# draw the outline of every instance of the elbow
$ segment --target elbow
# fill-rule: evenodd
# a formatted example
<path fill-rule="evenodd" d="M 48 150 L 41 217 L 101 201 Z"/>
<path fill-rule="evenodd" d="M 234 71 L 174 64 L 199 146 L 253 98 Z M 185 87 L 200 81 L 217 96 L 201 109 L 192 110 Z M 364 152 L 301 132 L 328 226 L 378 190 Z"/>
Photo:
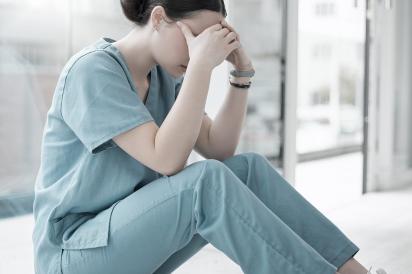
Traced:
<path fill-rule="evenodd" d="M 212 144 L 211 142 L 207 150 L 210 157 L 206 157 L 209 158 L 215 159 L 221 161 L 222 161 L 235 155 L 237 147 L 237 143 L 235 144 L 229 144 L 221 142 L 219 142 L 218 145 L 216 143 Z"/>
<path fill-rule="evenodd" d="M 187 159 L 185 162 L 177 164 L 169 165 L 164 168 L 162 174 L 168 176 L 172 176 L 183 170 L 186 166 L 187 162 Z"/>
<path fill-rule="evenodd" d="M 234 156 L 235 154 L 235 150 L 236 149 L 232 150 L 223 151 L 220 153 L 216 155 L 214 155 L 216 156 L 211 158 L 213 158 L 220 161 L 224 161 L 226 159 Z"/>
<path fill-rule="evenodd" d="M 234 156 L 234 153 L 227 153 L 229 154 L 225 154 L 219 157 L 217 160 L 222 161 L 223 161 L 229 158 Z"/>

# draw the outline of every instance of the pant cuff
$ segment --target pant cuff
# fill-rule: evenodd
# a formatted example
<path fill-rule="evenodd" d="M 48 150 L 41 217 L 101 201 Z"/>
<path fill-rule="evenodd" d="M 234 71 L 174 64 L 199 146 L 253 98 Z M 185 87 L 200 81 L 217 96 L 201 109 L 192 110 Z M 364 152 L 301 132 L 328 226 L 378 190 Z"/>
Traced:
<path fill-rule="evenodd" d="M 339 252 L 337 256 L 330 261 L 331 263 L 337 267 L 338 270 L 345 262 L 346 262 L 350 259 L 355 256 L 356 253 L 360 250 L 358 246 L 351 242 L 349 242 L 342 251 Z"/>

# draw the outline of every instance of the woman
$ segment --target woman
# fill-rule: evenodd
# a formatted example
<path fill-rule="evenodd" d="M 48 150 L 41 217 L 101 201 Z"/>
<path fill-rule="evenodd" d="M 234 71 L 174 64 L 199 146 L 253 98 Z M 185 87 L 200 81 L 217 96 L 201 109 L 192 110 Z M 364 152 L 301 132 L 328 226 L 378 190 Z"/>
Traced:
<path fill-rule="evenodd" d="M 125 16 L 137 24 L 130 33 L 118 41 L 104 37 L 74 55 L 65 66 L 59 78 L 48 115 L 43 137 L 41 165 L 36 179 L 34 209 L 35 225 L 33 236 L 36 274 L 171 273 L 209 242 L 238 264 L 245 273 L 319 273 L 367 273 L 366 269 L 352 257 L 360 250 L 333 224 L 310 204 L 283 179 L 262 155 L 250 152 L 234 155 L 245 112 L 250 77 L 232 77 L 230 89 L 222 108 L 213 123 L 204 110 L 212 69 L 226 59 L 239 71 L 253 71 L 253 65 L 241 46 L 239 36 L 224 19 L 227 14 L 222 0 L 199 1 L 195 0 L 123 0 L 121 4 Z M 208 159 L 186 166 L 186 160 L 193 148 Z"/>

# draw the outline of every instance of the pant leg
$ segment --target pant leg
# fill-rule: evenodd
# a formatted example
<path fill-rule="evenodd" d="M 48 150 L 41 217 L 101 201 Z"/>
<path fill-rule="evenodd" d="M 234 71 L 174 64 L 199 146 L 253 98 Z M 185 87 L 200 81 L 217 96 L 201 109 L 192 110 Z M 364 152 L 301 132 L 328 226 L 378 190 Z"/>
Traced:
<path fill-rule="evenodd" d="M 344 235 L 342 231 L 337 227 L 311 204 L 275 170 L 266 158 L 260 154 L 251 152 L 234 155 L 222 162 L 231 169 L 241 181 L 247 185 L 260 200 L 284 222 L 328 261 L 338 268 L 355 255 L 360 249 Z"/>
<path fill-rule="evenodd" d="M 113 210 L 110 226 L 108 247 L 78 250 L 64 250 L 62 261 L 63 274 L 70 273 L 82 274 L 105 273 L 152 273 L 162 265 L 172 254 L 186 246 L 193 237 L 197 233 L 240 265 L 245 274 L 265 273 L 309 273 L 330 274 L 335 273 L 336 268 L 328 262 L 260 201 L 256 195 L 224 164 L 216 160 L 205 160 L 192 164 L 173 176 L 161 178 L 150 183 L 120 201 Z"/>
<path fill-rule="evenodd" d="M 359 247 L 349 240 L 346 236 L 315 208 L 310 204 L 276 171 L 265 157 L 257 153 L 249 152 L 235 155 L 223 161 L 224 164 L 234 172 L 239 179 L 251 189 L 258 198 L 272 211 L 277 215 L 302 238 L 333 265 L 338 268 L 351 258 L 359 251 Z M 197 233 L 195 238 L 186 246 L 171 256 L 161 267 L 156 274 L 170 273 L 199 251 L 203 247 L 209 243 Z"/>
<path fill-rule="evenodd" d="M 170 185 L 169 177 L 163 177 L 153 181 L 119 201 L 113 210 L 110 222 L 109 233 L 109 241 L 107 246 L 96 248 L 74 250 L 64 249 L 62 256 L 62 274 L 152 274 L 167 258 L 187 244 L 193 238 L 194 232 L 193 224 L 194 218 L 191 208 L 178 208 L 179 196 L 185 193 L 177 193 Z M 198 165 L 184 172 L 187 180 L 197 180 L 203 166 Z"/>
<path fill-rule="evenodd" d="M 309 245 L 304 241 L 277 216 L 265 206 L 229 168 L 220 161 L 210 159 L 197 162 L 185 168 L 190 169 L 192 165 L 204 165 L 204 170 L 196 182 L 185 180 L 182 172 L 170 177 L 172 186 L 179 193 L 189 192 L 188 195 L 182 195 L 178 208 L 193 208 L 195 231 L 208 242 L 220 250 L 241 267 L 244 273 L 259 273 L 263 274 L 270 273 L 336 273 L 336 268 L 328 262 Z"/>
<path fill-rule="evenodd" d="M 153 274 L 170 274 L 178 268 L 184 263 L 192 257 L 204 247 L 208 243 L 203 237 L 196 233 L 187 245 L 170 256 Z"/>

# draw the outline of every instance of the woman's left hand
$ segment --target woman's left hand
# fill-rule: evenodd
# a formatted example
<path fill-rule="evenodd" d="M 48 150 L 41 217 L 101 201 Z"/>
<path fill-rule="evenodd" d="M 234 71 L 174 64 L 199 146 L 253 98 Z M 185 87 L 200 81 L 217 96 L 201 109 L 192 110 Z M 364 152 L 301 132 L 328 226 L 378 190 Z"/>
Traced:
<path fill-rule="evenodd" d="M 254 69 L 251 61 L 244 49 L 242 45 L 241 47 L 234 50 L 227 56 L 226 61 L 230 62 L 234 67 L 237 70 L 245 71 Z M 235 33 L 236 33 L 236 40 L 240 42 L 240 38 L 239 34 L 235 31 L 233 27 L 229 25 L 225 19 L 221 21 L 222 26 L 227 28 Z"/>

